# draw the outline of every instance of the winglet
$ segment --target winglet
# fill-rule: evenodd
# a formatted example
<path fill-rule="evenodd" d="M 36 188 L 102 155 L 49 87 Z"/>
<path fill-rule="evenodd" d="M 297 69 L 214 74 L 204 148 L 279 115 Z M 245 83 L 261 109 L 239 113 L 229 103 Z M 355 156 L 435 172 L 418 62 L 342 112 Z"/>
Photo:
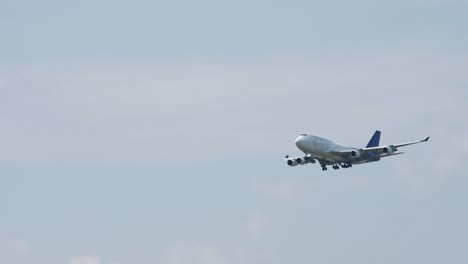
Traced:
<path fill-rule="evenodd" d="M 428 141 L 430 137 L 425 138 L 427 139 L 422 140 L 422 142 L 427 142 Z"/>

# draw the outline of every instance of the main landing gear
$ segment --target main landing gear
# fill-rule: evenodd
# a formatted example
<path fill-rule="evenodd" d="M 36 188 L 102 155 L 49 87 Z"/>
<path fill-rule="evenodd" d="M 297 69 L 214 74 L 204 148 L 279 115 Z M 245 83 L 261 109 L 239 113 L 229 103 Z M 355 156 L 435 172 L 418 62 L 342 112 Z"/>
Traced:
<path fill-rule="evenodd" d="M 351 162 L 337 162 L 331 165 L 334 170 L 337 170 L 341 168 L 348 168 L 352 167 L 352 166 Z M 326 166 L 325 162 L 319 162 L 321 163 L 322 171 L 326 171 L 327 169 L 327 164 Z"/>
<path fill-rule="evenodd" d="M 344 168 L 348 168 L 352 167 L 352 164 L 349 162 L 344 162 L 342 163 L 336 163 L 332 165 L 332 168 L 335 170 L 337 170 L 341 168 L 339 167 Z M 323 171 L 327 170 L 326 165 L 323 165 L 322 168 Z"/>
<path fill-rule="evenodd" d="M 342 163 L 339 165 L 343 168 L 348 168 L 352 167 L 352 164 L 349 162 L 345 162 L 343 163 Z"/>

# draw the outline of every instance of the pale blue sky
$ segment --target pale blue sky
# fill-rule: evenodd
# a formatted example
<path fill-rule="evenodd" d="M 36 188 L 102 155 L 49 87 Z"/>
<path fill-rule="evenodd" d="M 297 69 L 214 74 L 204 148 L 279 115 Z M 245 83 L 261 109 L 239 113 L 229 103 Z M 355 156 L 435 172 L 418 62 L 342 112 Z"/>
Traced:
<path fill-rule="evenodd" d="M 344 263 L 466 263 L 468 259 L 468 208 L 464 159 L 468 154 L 467 118 L 468 78 L 467 1 L 419 1 L 364 1 L 347 2 L 279 1 L 131 1 L 0 1 L 0 250 L 0 264 L 173 264 Z M 322 172 L 317 165 L 288 168 L 282 159 L 286 154 L 300 155 L 293 142 L 300 132 L 315 133 L 351 146 L 364 146 L 376 128 L 383 131 L 381 144 L 399 143 L 431 136 L 430 142 L 406 148 L 404 155 L 346 170 Z"/>

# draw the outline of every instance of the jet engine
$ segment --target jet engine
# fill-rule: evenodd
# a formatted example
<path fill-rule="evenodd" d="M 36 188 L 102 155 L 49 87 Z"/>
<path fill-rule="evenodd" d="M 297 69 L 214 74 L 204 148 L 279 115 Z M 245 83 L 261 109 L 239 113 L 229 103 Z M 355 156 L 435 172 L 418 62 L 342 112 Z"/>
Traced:
<path fill-rule="evenodd" d="M 288 159 L 287 160 L 287 165 L 291 166 L 295 166 L 299 164 L 297 163 L 296 159 L 290 158 Z"/>
<path fill-rule="evenodd" d="M 309 156 L 304 156 L 306 157 L 301 157 L 295 158 L 296 163 L 302 165 L 309 164 L 307 163 L 312 163 L 312 164 L 316 163 L 315 159 L 314 159 Z"/>
<path fill-rule="evenodd" d="M 358 150 L 353 150 L 353 152 L 352 150 L 350 154 L 351 156 L 351 157 L 355 158 L 359 158 L 361 155 L 360 151 Z"/>
<path fill-rule="evenodd" d="M 303 165 L 307 163 L 308 163 L 308 159 L 307 159 L 303 157 L 302 158 L 300 157 L 298 158 L 297 158 L 294 160 L 298 163 L 297 164 Z"/>
<path fill-rule="evenodd" d="M 382 147 L 382 152 L 385 154 L 392 154 L 394 151 L 392 147 L 391 146 L 387 146 L 383 148 Z"/>

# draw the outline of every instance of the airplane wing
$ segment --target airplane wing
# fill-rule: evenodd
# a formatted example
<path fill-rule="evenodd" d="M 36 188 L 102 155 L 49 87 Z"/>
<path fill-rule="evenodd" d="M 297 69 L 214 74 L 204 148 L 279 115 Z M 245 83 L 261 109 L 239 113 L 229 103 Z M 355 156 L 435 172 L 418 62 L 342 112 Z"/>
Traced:
<path fill-rule="evenodd" d="M 409 142 L 406 143 L 394 144 L 387 146 L 382 146 L 367 148 L 360 149 L 360 151 L 365 151 L 363 152 L 370 151 L 374 151 L 381 152 L 385 154 L 390 154 L 397 150 L 397 148 L 414 144 L 426 142 L 428 141 L 430 137 L 428 137 L 422 140 Z"/>
<path fill-rule="evenodd" d="M 409 143 L 395 144 L 392 146 L 396 147 L 401 147 L 405 146 L 419 143 L 426 142 L 428 141 L 430 137 L 428 137 L 424 139 L 419 141 L 407 142 Z"/>
<path fill-rule="evenodd" d="M 405 153 L 403 152 L 399 152 L 390 154 L 382 155 L 381 158 L 386 157 L 397 155 L 400 155 Z"/>
<path fill-rule="evenodd" d="M 372 160 L 378 160 L 381 155 L 383 151 L 377 147 L 375 148 L 365 148 L 352 150 L 336 151 L 331 151 L 330 153 L 337 156 L 347 159 L 363 159 L 361 158 Z"/>
<path fill-rule="evenodd" d="M 351 150 L 337 151 L 332 151 L 331 154 L 337 155 L 343 157 L 351 157 L 358 158 L 362 156 L 366 158 L 372 158 L 377 156 L 381 156 L 381 157 L 385 156 L 396 155 L 400 153 L 393 153 L 399 150 L 397 148 L 414 144 L 426 142 L 430 139 L 428 137 L 422 140 L 404 143 L 385 146 L 370 147 L 358 149 Z"/>

